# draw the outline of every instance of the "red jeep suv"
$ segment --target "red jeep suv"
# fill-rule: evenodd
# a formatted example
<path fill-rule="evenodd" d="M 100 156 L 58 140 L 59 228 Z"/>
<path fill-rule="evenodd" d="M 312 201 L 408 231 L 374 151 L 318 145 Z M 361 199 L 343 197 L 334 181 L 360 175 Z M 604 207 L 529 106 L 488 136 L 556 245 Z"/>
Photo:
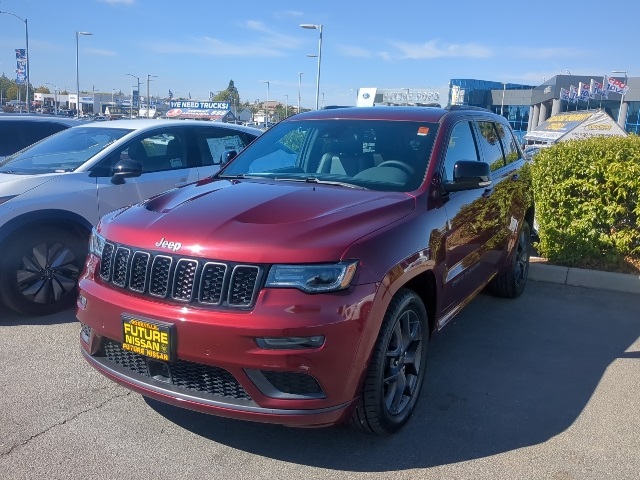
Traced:
<path fill-rule="evenodd" d="M 323 110 L 296 115 L 276 124 L 237 156 L 231 148 L 222 155 L 230 161 L 213 177 L 168 192 L 104 216 L 92 235 L 86 265 L 80 280 L 77 316 L 81 323 L 80 344 L 86 360 L 107 377 L 143 395 L 184 408 L 233 418 L 298 426 L 323 426 L 347 421 L 369 433 L 394 433 L 410 419 L 424 381 L 429 338 L 488 284 L 499 296 L 516 297 L 523 292 L 528 275 L 530 226 L 534 216 L 528 169 L 518 143 L 505 119 L 486 110 L 470 108 L 372 107 Z"/>

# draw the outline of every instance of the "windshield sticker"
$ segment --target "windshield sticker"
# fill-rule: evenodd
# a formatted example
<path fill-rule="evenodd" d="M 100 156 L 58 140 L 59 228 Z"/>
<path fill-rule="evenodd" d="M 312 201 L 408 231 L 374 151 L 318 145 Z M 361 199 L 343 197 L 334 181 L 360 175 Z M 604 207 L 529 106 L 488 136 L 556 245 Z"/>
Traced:
<path fill-rule="evenodd" d="M 429 127 L 422 126 L 418 128 L 418 130 L 417 134 L 421 136 L 425 136 L 428 135 L 429 131 Z"/>

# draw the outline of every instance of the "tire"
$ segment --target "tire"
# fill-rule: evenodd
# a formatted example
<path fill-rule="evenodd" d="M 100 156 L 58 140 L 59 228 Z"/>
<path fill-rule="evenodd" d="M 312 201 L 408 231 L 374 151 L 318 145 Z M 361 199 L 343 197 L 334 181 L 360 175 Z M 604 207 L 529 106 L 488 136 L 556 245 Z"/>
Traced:
<path fill-rule="evenodd" d="M 524 291 L 528 276 L 530 252 L 529 251 L 531 231 L 527 221 L 525 219 L 518 235 L 518 239 L 513 251 L 508 267 L 496 276 L 492 282 L 492 291 L 497 296 L 505 298 L 518 298 Z"/>
<path fill-rule="evenodd" d="M 7 242 L 0 260 L 0 297 L 5 305 L 15 311 L 24 315 L 37 316 L 55 313 L 69 308 L 76 303 L 78 278 L 82 270 L 88 248 L 88 240 L 86 236 L 76 235 L 58 228 L 49 228 L 42 230 L 23 231 Z"/>
<path fill-rule="evenodd" d="M 377 341 L 372 354 L 362 389 L 349 423 L 353 427 L 372 434 L 385 435 L 395 433 L 405 425 L 414 411 L 424 380 L 429 332 L 426 309 L 420 297 L 413 291 L 401 288 L 393 298 L 385 315 Z"/>

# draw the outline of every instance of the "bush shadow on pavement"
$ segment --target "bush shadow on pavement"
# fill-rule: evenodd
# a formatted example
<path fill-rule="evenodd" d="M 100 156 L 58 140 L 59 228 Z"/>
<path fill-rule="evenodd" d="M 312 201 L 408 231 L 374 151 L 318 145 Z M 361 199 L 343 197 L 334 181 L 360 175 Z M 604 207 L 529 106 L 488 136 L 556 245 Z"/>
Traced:
<path fill-rule="evenodd" d="M 430 343 L 427 377 L 417 409 L 409 424 L 398 434 L 385 438 L 369 436 L 344 427 L 317 429 L 301 429 L 232 420 L 196 413 L 148 399 L 147 404 L 170 421 L 201 436 L 236 449 L 287 462 L 341 471 L 380 472 L 439 466 L 494 455 L 544 442 L 566 430 L 578 417 L 593 394 L 607 367 L 615 360 L 629 355 L 628 348 L 640 335 L 640 324 L 637 320 L 637 296 L 534 282 L 530 282 L 522 297 L 512 302 L 481 294 Z"/>

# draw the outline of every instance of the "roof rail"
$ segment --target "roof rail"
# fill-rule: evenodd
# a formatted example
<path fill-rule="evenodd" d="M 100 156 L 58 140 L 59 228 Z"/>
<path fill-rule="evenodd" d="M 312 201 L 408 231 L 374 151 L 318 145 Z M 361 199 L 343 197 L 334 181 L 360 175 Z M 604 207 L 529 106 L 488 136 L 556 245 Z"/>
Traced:
<path fill-rule="evenodd" d="M 483 111 L 492 113 L 491 110 L 481 107 L 466 105 L 448 105 L 444 108 L 447 110 L 453 111 L 458 110 L 470 110 Z"/>

